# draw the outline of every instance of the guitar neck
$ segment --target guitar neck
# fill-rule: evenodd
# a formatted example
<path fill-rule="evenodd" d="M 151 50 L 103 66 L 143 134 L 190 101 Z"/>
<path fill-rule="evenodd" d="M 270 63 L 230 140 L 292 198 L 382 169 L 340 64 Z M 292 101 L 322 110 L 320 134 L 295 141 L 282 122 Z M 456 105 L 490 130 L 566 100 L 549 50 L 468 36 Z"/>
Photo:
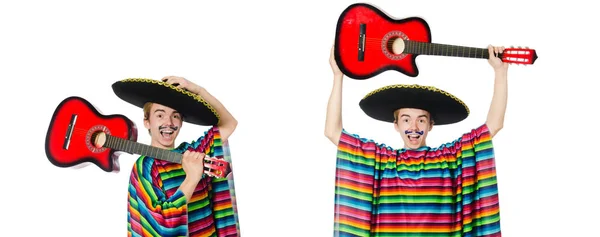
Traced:
<path fill-rule="evenodd" d="M 108 135 L 106 135 L 106 141 L 104 146 L 110 148 L 117 150 L 124 151 L 133 154 L 137 154 L 171 162 L 181 164 L 182 158 L 182 154 L 168 150 L 155 147 L 143 144 L 120 138 Z"/>
<path fill-rule="evenodd" d="M 404 40 L 405 47 L 403 51 L 404 53 L 413 54 L 426 55 L 449 56 L 455 57 L 476 58 L 485 59 L 489 58 L 488 48 L 480 48 L 460 46 L 442 44 L 421 42 L 416 41 Z M 497 56 L 502 58 L 502 53 Z"/>

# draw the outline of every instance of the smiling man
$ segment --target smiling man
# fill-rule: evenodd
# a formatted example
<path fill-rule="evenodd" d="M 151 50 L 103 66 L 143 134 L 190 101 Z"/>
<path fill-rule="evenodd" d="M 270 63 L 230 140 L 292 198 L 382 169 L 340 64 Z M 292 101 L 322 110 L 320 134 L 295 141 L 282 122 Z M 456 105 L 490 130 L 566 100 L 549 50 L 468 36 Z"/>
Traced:
<path fill-rule="evenodd" d="M 331 52 L 330 62 L 334 75 L 333 89 L 328 102 L 325 135 L 337 148 L 334 236 L 500 236 L 500 216 L 493 146 L 491 140 L 503 126 L 507 97 L 507 75 L 508 65 L 493 55 L 504 51 L 503 47 L 488 46 L 490 57 L 488 61 L 495 73 L 494 93 L 486 122 L 448 143 L 435 147 L 428 146 L 426 140 L 428 133 L 436 126 L 460 122 L 468 116 L 470 110 L 462 101 L 449 93 L 431 86 L 411 85 L 393 85 L 380 88 L 366 95 L 359 105 L 367 115 L 377 120 L 393 123 L 404 144 L 400 150 L 348 132 L 343 128 L 341 111 L 342 85 L 343 76 Z"/>
<path fill-rule="evenodd" d="M 204 162 L 216 159 L 223 160 L 228 148 L 227 140 L 237 126 L 237 121 L 222 104 L 202 87 L 182 77 L 168 76 L 159 81 L 148 79 L 126 79 L 113 84 L 113 89 L 117 96 L 125 101 L 143 109 L 143 122 L 151 137 L 151 146 L 182 154 L 181 164 L 154 157 L 140 156 L 135 162 L 130 175 L 128 193 L 127 228 L 129 236 L 239 236 L 239 231 L 232 187 L 233 177 L 222 177 L 204 169 L 206 167 L 215 168 L 215 166 Z M 191 142 L 182 142 L 177 147 L 175 141 L 185 123 L 199 125 L 211 127 Z M 224 175 L 231 171 L 229 166 Z"/>
<path fill-rule="evenodd" d="M 394 112 L 394 126 L 396 130 L 402 134 L 402 138 L 404 142 L 406 148 L 412 149 L 416 149 L 423 146 L 426 146 L 426 139 L 428 132 L 432 130 L 433 124 L 433 120 L 430 119 L 430 113 L 424 110 L 411 108 L 403 108 Z"/>

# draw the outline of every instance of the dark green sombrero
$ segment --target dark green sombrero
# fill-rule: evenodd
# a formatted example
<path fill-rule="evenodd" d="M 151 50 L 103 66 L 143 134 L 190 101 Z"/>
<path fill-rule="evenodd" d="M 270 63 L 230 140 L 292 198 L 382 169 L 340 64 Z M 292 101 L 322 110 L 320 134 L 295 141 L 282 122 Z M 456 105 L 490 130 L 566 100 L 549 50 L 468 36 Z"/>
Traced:
<path fill-rule="evenodd" d="M 198 95 L 159 80 L 136 78 L 129 78 L 117 82 L 112 85 L 114 93 L 121 99 L 138 107 L 142 108 L 146 102 L 151 102 L 158 103 L 176 110 L 182 114 L 185 122 L 200 125 L 216 125 L 219 121 L 219 117 L 215 109 L 202 98 Z"/>
<path fill-rule="evenodd" d="M 458 98 L 447 92 L 431 86 L 397 84 L 383 87 L 373 91 L 366 95 L 359 103 L 360 108 L 369 116 L 377 120 L 388 122 L 394 122 L 394 112 L 399 109 L 404 108 L 415 108 L 425 110 L 429 112 L 436 125 L 442 125 L 456 123 L 465 119 L 469 114 L 469 110 L 466 104 Z"/>

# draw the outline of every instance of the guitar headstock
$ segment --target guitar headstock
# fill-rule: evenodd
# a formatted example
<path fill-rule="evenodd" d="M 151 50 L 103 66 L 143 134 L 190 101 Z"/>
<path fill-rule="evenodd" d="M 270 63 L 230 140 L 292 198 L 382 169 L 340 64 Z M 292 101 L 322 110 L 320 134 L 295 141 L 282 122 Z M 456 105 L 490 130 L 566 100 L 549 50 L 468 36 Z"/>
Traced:
<path fill-rule="evenodd" d="M 213 157 L 205 157 L 205 164 L 204 162 L 205 169 L 204 173 L 211 177 L 222 178 L 226 177 L 230 172 L 230 167 L 228 162 L 224 160 L 215 158 Z"/>
<path fill-rule="evenodd" d="M 510 48 L 505 48 L 500 57 L 503 62 L 514 64 L 527 65 L 531 65 L 535 62 L 538 57 L 536 52 L 534 49 L 530 49 L 527 47 L 523 48 L 519 47 L 508 47 Z"/>

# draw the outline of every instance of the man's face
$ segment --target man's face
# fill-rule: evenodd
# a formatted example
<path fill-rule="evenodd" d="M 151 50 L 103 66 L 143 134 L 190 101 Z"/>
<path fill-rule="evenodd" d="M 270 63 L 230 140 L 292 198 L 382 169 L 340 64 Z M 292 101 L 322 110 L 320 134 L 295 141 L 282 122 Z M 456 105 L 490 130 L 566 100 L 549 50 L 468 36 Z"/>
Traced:
<path fill-rule="evenodd" d="M 154 103 L 151 107 L 149 112 L 148 119 L 144 120 L 145 128 L 150 130 L 151 140 L 151 145 L 156 147 L 165 148 L 173 148 L 174 146 L 175 140 L 180 130 L 182 123 L 182 117 L 180 113 L 168 107 L 158 104 Z"/>
<path fill-rule="evenodd" d="M 397 120 L 395 124 L 395 128 L 400 134 L 404 142 L 404 147 L 410 149 L 415 149 L 426 145 L 426 137 L 428 133 L 432 129 L 432 125 L 430 122 L 431 117 L 427 111 L 419 109 L 407 108 L 403 108 L 398 111 Z"/>

